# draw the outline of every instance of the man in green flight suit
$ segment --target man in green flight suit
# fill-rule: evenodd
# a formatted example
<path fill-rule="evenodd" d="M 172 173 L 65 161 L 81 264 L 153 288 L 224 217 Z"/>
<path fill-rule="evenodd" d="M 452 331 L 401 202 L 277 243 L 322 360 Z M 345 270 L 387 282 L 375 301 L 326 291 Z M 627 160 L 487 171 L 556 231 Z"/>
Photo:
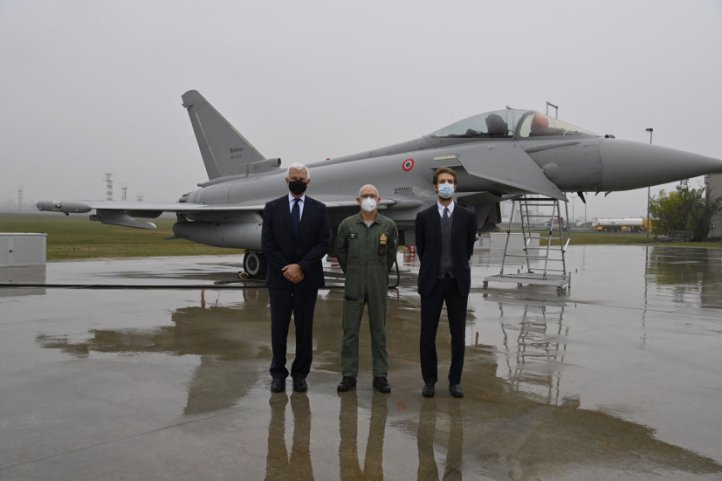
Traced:
<path fill-rule="evenodd" d="M 392 391 L 387 378 L 388 370 L 388 359 L 385 329 L 388 273 L 396 258 L 398 239 L 396 224 L 390 219 L 378 213 L 378 206 L 381 199 L 377 188 L 372 185 L 363 185 L 356 200 L 360 206 L 360 212 L 345 219 L 340 223 L 337 233 L 335 245 L 336 254 L 340 265 L 346 275 L 343 311 L 342 380 L 336 389 L 341 393 L 355 388 L 358 372 L 359 346 L 359 331 L 365 303 L 367 304 L 372 343 L 373 373 L 373 387 L 384 394 Z"/>

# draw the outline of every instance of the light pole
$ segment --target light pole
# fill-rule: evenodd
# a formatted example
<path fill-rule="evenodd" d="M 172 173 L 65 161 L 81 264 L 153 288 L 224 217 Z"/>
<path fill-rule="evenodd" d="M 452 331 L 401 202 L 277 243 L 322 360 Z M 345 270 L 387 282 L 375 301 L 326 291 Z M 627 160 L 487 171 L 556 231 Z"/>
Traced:
<path fill-rule="evenodd" d="M 650 206 L 651 186 L 648 186 L 647 199 L 647 214 L 646 239 L 646 243 L 649 244 L 649 237 L 651 224 L 649 210 Z M 653 128 L 646 128 L 645 131 L 649 133 L 649 142 L 652 146 Z"/>

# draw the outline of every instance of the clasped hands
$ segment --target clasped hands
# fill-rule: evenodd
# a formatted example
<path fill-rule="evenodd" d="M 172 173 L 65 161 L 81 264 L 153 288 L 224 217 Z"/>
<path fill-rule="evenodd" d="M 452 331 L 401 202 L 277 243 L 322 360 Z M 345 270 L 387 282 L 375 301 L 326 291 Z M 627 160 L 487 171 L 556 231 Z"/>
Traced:
<path fill-rule="evenodd" d="M 304 274 L 299 264 L 290 264 L 283 267 L 282 270 L 283 276 L 289 281 L 295 284 L 299 283 L 304 280 Z"/>

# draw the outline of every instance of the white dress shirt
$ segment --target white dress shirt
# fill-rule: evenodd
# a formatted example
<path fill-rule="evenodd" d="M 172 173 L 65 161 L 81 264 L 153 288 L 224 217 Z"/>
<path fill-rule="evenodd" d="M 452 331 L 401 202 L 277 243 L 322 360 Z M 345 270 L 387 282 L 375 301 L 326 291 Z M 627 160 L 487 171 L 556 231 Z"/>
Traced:
<path fill-rule="evenodd" d="M 437 201 L 437 206 L 440 217 L 443 218 L 444 209 L 448 207 L 449 214 L 449 218 L 453 214 L 455 203 L 454 201 L 450 202 L 448 206 L 443 205 Z"/>
<path fill-rule="evenodd" d="M 305 194 L 300 197 L 298 204 L 299 206 L 299 219 L 301 219 L 303 214 L 303 211 L 305 203 Z M 289 204 L 289 211 L 292 212 L 293 207 L 295 198 L 291 193 L 288 194 Z"/>

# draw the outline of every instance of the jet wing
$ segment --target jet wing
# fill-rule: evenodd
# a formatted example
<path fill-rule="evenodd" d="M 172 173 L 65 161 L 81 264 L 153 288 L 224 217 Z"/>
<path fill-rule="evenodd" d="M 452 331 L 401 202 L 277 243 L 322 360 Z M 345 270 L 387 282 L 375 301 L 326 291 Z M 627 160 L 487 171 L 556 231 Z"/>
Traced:
<path fill-rule="evenodd" d="M 542 195 L 565 201 L 565 195 L 558 187 L 545 176 L 542 170 L 524 150 L 516 144 L 501 142 L 490 142 L 479 145 L 462 146 L 456 152 L 459 161 L 468 173 L 503 186 L 509 187 L 513 189 Z"/>
<path fill-rule="evenodd" d="M 36 205 L 39 211 L 61 212 L 67 214 L 85 213 L 95 210 L 95 214 L 91 215 L 91 219 L 107 224 L 146 229 L 155 229 L 156 225 L 151 222 L 137 220 L 136 217 L 147 218 L 157 218 L 164 212 L 188 213 L 219 212 L 258 212 L 263 210 L 265 202 L 259 203 L 257 199 L 252 202 L 233 204 L 205 204 L 180 202 L 176 203 L 164 203 L 112 201 L 39 201 Z M 320 195 L 311 197 L 327 205 L 329 209 L 358 206 L 356 200 L 347 196 Z M 381 204 L 386 206 L 393 205 L 395 201 L 383 199 Z"/>
<path fill-rule="evenodd" d="M 75 213 L 85 213 L 94 209 L 106 211 L 129 211 L 138 212 L 139 216 L 150 217 L 158 217 L 162 212 L 169 211 L 177 211 L 192 210 L 200 208 L 210 207 L 204 204 L 170 203 L 136 202 L 114 201 L 91 201 L 79 200 L 77 201 L 39 201 L 36 205 L 39 211 L 44 211 L 61 212 L 66 214 Z M 140 215 L 142 212 L 148 215 Z"/>
<path fill-rule="evenodd" d="M 67 213 L 87 213 L 94 209 L 102 211 L 133 212 L 138 217 L 157 217 L 163 212 L 209 212 L 258 211 L 264 208 L 266 202 L 260 203 L 256 201 L 236 204 L 204 204 L 179 202 L 175 203 L 130 202 L 117 201 L 38 201 L 37 206 L 38 210 Z M 329 208 L 344 207 L 355 207 L 359 205 L 355 199 L 348 196 L 326 195 L 315 195 L 310 197 L 323 203 Z M 395 200 L 383 199 L 380 204 L 388 206 L 395 204 Z"/>
<path fill-rule="evenodd" d="M 119 201 L 40 201 L 35 205 L 39 211 L 61 212 L 67 215 L 74 213 L 85 213 L 95 210 L 95 214 L 91 216 L 91 220 L 97 220 L 103 223 L 145 229 L 155 229 L 156 225 L 150 222 L 140 221 L 134 217 L 153 218 L 159 217 L 163 212 L 225 211 L 256 210 L 262 209 L 264 205 L 246 205 L 242 207 L 222 205 L 217 206 L 202 204 L 179 202 L 175 203 L 133 202 Z"/>

